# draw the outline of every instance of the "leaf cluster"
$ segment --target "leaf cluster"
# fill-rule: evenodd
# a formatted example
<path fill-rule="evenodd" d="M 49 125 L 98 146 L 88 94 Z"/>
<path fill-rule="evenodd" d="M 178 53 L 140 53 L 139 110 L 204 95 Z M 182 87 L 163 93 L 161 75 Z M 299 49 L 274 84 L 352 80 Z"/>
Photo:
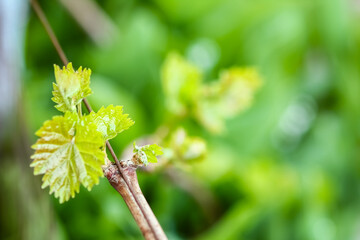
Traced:
<path fill-rule="evenodd" d="M 53 84 L 54 90 L 52 100 L 58 105 L 54 106 L 65 115 L 60 116 L 55 116 L 50 120 L 46 121 L 43 125 L 36 133 L 39 138 L 36 143 L 31 147 L 36 151 L 31 157 L 33 161 L 30 166 L 34 168 L 34 175 L 44 174 L 42 189 L 49 186 L 50 194 L 54 193 L 61 203 L 76 195 L 79 191 L 81 184 L 89 190 L 95 185 L 99 183 L 99 177 L 103 176 L 102 165 L 105 165 L 105 142 L 132 126 L 134 123 L 128 116 L 128 114 L 124 114 L 122 106 L 115 106 L 111 105 L 105 108 L 103 107 L 97 112 L 92 112 L 86 116 L 82 114 L 80 108 L 82 99 L 92 93 L 90 86 L 90 80 L 91 70 L 80 67 L 76 72 L 70 62 L 67 66 L 62 69 L 55 65 L 55 73 L 56 83 Z"/>
<path fill-rule="evenodd" d="M 176 53 L 170 53 L 162 67 L 162 81 L 164 90 L 167 100 L 167 107 L 170 112 L 176 115 L 181 116 L 187 115 L 192 117 L 208 130 L 214 133 L 218 133 L 224 130 L 224 121 L 229 118 L 233 117 L 248 108 L 252 104 L 254 95 L 260 86 L 262 82 L 255 68 L 248 68 L 232 67 L 221 72 L 219 79 L 208 84 L 203 82 L 203 75 L 200 69 L 196 66 L 187 61 L 180 55 Z"/>

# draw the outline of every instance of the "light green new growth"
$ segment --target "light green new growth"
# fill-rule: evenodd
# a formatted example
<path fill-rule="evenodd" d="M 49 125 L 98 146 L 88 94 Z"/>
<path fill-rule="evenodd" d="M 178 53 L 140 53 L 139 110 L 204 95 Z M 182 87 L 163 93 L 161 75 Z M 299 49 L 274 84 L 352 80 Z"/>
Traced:
<path fill-rule="evenodd" d="M 178 115 L 183 115 L 187 113 L 188 108 L 192 106 L 196 102 L 199 97 L 200 92 L 200 88 L 202 80 L 202 75 L 200 70 L 195 66 L 188 62 L 180 55 L 176 53 L 170 53 L 164 63 L 161 72 L 162 82 L 167 99 L 168 108 L 173 112 Z"/>
<path fill-rule="evenodd" d="M 135 164 L 142 164 L 146 166 L 149 163 L 157 163 L 157 158 L 155 157 L 163 154 L 162 149 L 161 147 L 155 144 L 142 146 L 142 147 L 137 146 L 135 142 L 132 144 L 134 145 L 134 149 L 133 150 L 134 154 L 132 159 Z"/>
<path fill-rule="evenodd" d="M 165 94 L 167 98 L 168 106 L 168 110 L 177 115 L 182 115 L 187 114 L 195 118 L 201 124 L 210 131 L 214 133 L 218 133 L 224 130 L 224 124 L 225 120 L 238 114 L 249 107 L 252 103 L 254 95 L 262 83 L 260 76 L 254 68 L 244 68 L 234 67 L 223 71 L 220 76 L 220 79 L 209 84 L 203 83 L 201 71 L 198 67 L 192 64 L 176 53 L 170 53 L 162 67 L 162 81 Z"/>
<path fill-rule="evenodd" d="M 92 92 L 90 88 L 90 79 L 91 71 L 92 70 L 80 67 L 77 71 L 74 71 L 72 64 L 73 63 L 69 63 L 66 68 L 65 65 L 62 70 L 58 65 L 54 65 L 56 83 L 53 83 L 53 88 L 54 88 L 52 100 L 58 105 L 54 106 L 61 112 L 71 111 L 72 112 L 76 111 L 76 107 L 82 100 L 84 98 L 91 94 Z"/>
<path fill-rule="evenodd" d="M 250 107 L 253 101 L 254 95 L 262 83 L 261 79 L 255 68 L 247 68 L 233 67 L 222 72 L 219 80 L 208 85 L 203 86 L 202 93 L 203 97 L 199 100 L 195 114 L 198 120 L 209 130 L 216 133 L 224 130 L 224 119 L 233 117 Z"/>
<path fill-rule="evenodd" d="M 30 157 L 35 160 L 29 165 L 34 168 L 34 175 L 44 174 L 42 188 L 50 186 L 50 194 L 54 192 L 55 196 L 59 198 L 61 203 L 75 196 L 75 192 L 79 192 L 80 183 L 90 190 L 94 184 L 99 183 L 99 177 L 103 175 L 101 167 L 104 163 L 105 155 L 104 150 L 105 146 L 102 134 L 96 130 L 96 126 L 92 123 L 88 122 L 84 119 L 80 119 L 76 113 L 67 112 L 64 116 L 56 116 L 51 120 L 46 121 L 42 127 L 35 134 L 41 138 L 31 147 L 35 150 L 35 154 Z"/>
<path fill-rule="evenodd" d="M 65 113 L 64 116 L 55 116 L 52 120 L 46 121 L 42 127 L 35 134 L 40 137 L 32 147 L 36 151 L 31 157 L 33 161 L 30 166 L 34 168 L 34 175 L 44 174 L 42 188 L 49 186 L 50 190 L 62 203 L 79 192 L 80 183 L 89 190 L 95 185 L 99 183 L 99 177 L 103 176 L 102 165 L 105 165 L 105 141 L 114 137 L 134 124 L 127 114 L 123 114 L 123 110 L 122 106 L 115 106 L 111 105 L 106 108 L 102 107 L 97 113 L 92 112 L 88 115 L 83 116 L 81 111 L 77 111 L 83 98 L 91 94 L 90 83 L 90 78 L 91 70 L 80 68 L 75 72 L 70 62 L 67 67 L 62 69 L 55 65 L 55 71 L 56 83 L 53 84 L 54 88 L 52 100 L 58 105 L 54 106 L 60 111 Z M 158 148 L 152 148 L 155 154 L 159 154 Z M 149 157 L 149 162 L 154 161 L 150 153 Z M 144 149 L 147 154 L 149 149 Z"/>
<path fill-rule="evenodd" d="M 105 140 L 108 140 L 113 138 L 118 134 L 132 126 L 135 122 L 129 118 L 128 119 L 128 114 L 123 114 L 123 106 L 116 106 L 110 105 L 106 108 L 102 107 L 97 113 L 92 112 L 86 116 L 89 120 L 95 123 L 98 131 L 102 133 Z"/>

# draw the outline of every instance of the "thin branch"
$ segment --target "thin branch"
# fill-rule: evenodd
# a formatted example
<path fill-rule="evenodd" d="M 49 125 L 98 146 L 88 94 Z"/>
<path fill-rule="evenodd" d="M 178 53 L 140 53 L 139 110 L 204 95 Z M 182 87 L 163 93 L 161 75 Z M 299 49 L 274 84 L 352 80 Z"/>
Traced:
<path fill-rule="evenodd" d="M 122 178 L 124 179 L 126 185 L 129 189 L 138 206 L 141 210 L 151 229 L 156 239 L 160 240 L 167 239 L 165 234 L 157 220 L 154 215 L 151 209 L 146 201 L 144 202 L 143 196 L 141 192 L 139 193 L 131 183 L 130 179 L 125 173 L 121 166 L 119 161 L 114 152 L 113 149 L 108 141 L 106 141 L 106 145 L 108 148 L 118 168 Z M 59 55 L 64 64 L 67 65 L 68 61 L 65 54 L 60 45 L 42 9 L 36 0 L 30 0 L 33 7 L 43 25 Z M 86 107 L 89 112 L 93 111 L 92 110 L 91 106 L 85 98 L 83 100 Z M 149 211 L 151 213 L 149 216 Z M 141 195 L 142 197 L 138 196 Z"/>
<path fill-rule="evenodd" d="M 86 107 L 86 108 L 89 112 L 93 111 L 91 106 L 85 97 L 83 100 L 84 104 Z"/>
<path fill-rule="evenodd" d="M 37 0 L 30 0 L 33 8 L 35 11 L 40 20 L 44 27 L 54 46 L 60 58 L 64 64 L 65 65 L 69 64 L 68 63 L 68 60 L 56 37 L 44 13 Z"/>

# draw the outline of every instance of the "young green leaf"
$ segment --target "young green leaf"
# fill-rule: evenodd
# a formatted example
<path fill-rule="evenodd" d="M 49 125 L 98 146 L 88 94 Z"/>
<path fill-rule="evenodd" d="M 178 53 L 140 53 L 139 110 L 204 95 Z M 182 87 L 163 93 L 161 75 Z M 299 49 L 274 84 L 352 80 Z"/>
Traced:
<path fill-rule="evenodd" d="M 102 133 L 105 140 L 112 139 L 118 134 L 132 126 L 135 122 L 129 118 L 128 119 L 128 114 L 123 114 L 123 106 L 115 106 L 111 105 L 106 108 L 102 107 L 97 113 L 93 112 L 86 116 L 85 118 L 97 125 L 97 130 Z"/>
<path fill-rule="evenodd" d="M 90 86 L 90 79 L 91 71 L 92 70 L 80 67 L 76 72 L 73 68 L 72 63 L 69 63 L 66 68 L 65 65 L 62 70 L 58 65 L 54 65 L 56 83 L 53 83 L 54 92 L 52 92 L 54 97 L 52 99 L 57 105 L 55 106 L 59 111 L 64 112 L 68 111 L 75 112 L 76 110 L 76 105 L 80 103 L 82 99 L 86 97 L 92 93 Z"/>
<path fill-rule="evenodd" d="M 157 158 L 155 157 L 163 154 L 162 149 L 161 147 L 155 144 L 142 146 L 142 147 L 137 146 L 135 142 L 134 141 L 134 146 L 133 153 L 134 151 L 133 159 L 134 163 L 139 164 L 144 164 L 145 166 L 149 164 L 147 163 L 157 163 Z"/>
<path fill-rule="evenodd" d="M 89 190 L 99 182 L 99 177 L 103 175 L 101 166 L 105 163 L 105 151 L 104 153 L 105 144 L 101 133 L 97 130 L 96 125 L 84 118 L 79 119 L 78 114 L 68 112 L 63 116 L 56 116 L 51 120 L 46 121 L 42 127 L 35 134 L 40 137 L 32 147 L 36 153 L 30 157 L 34 159 L 30 166 L 34 168 L 34 175 L 44 174 L 42 188 L 50 186 L 50 194 L 54 192 L 55 197 L 59 198 L 61 203 L 75 196 L 75 192 L 79 192 L 80 182 Z"/>
<path fill-rule="evenodd" d="M 171 53 L 167 58 L 164 64 L 163 63 L 161 74 L 164 91 L 167 98 L 168 109 L 175 114 L 182 115 L 188 112 L 188 108 L 194 105 L 198 99 L 200 93 L 200 88 L 202 80 L 202 76 L 201 72 L 197 67 L 186 61 L 183 57 L 176 53 Z"/>
<path fill-rule="evenodd" d="M 213 86 L 213 95 L 218 96 L 219 98 L 219 109 L 221 113 L 224 117 L 232 117 L 249 107 L 252 103 L 255 93 L 261 85 L 262 83 L 260 76 L 255 68 L 246 68 L 234 67 L 222 72 L 217 86 Z"/>
<path fill-rule="evenodd" d="M 255 93 L 262 83 L 258 73 L 254 68 L 244 68 L 234 67 L 222 72 L 220 76 L 220 80 L 203 87 L 202 99 L 199 99 L 195 113 L 196 118 L 209 130 L 216 133 L 222 131 L 224 127 L 224 123 L 225 119 L 235 116 L 249 107 L 252 103 Z"/>

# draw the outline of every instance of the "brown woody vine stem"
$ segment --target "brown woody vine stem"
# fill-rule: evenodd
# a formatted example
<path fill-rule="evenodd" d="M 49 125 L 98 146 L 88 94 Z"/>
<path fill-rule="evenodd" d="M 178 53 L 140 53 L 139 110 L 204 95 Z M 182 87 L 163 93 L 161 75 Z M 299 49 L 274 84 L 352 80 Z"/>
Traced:
<path fill-rule="evenodd" d="M 107 178 L 109 182 L 114 188 L 114 189 L 120 193 L 128 207 L 133 216 L 143 235 L 147 239 L 155 239 L 151 229 L 142 212 L 130 191 L 124 180 L 121 176 L 117 166 L 110 162 L 103 168 L 105 177 Z M 124 171 L 135 171 L 130 166 Z"/>
<path fill-rule="evenodd" d="M 146 239 L 153 239 L 162 240 L 167 238 L 164 232 L 142 193 L 137 180 L 136 172 L 136 168 L 132 167 L 131 172 L 129 167 L 126 168 L 122 167 L 110 143 L 106 140 L 106 145 L 110 152 L 115 162 L 118 171 L 110 170 L 111 165 L 104 169 L 105 176 L 110 177 L 109 182 L 121 195 L 132 213 L 134 218 L 143 234 Z M 47 33 L 64 65 L 68 65 L 68 60 L 56 37 L 56 36 L 43 11 L 37 0 L 30 0 L 32 6 L 44 27 Z M 88 101 L 84 97 L 83 101 L 88 111 L 91 112 L 92 110 L 91 106 Z M 149 232 L 150 229 L 151 235 Z"/>

